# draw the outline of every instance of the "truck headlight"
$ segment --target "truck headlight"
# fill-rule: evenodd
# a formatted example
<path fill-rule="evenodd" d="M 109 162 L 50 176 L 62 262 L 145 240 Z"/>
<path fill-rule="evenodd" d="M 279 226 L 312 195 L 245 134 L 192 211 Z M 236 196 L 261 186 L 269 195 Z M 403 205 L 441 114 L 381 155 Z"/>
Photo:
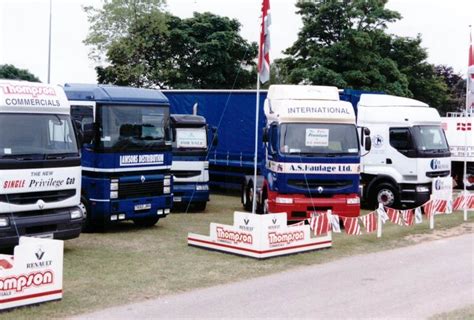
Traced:
<path fill-rule="evenodd" d="M 6 217 L 1 217 L 0 220 L 0 227 L 8 227 L 9 225 L 9 219 Z"/>
<path fill-rule="evenodd" d="M 293 198 L 276 197 L 276 203 L 283 204 L 293 204 Z"/>
<path fill-rule="evenodd" d="M 169 176 L 165 176 L 163 183 L 164 186 L 170 186 L 171 184 L 171 177 Z"/>
<path fill-rule="evenodd" d="M 349 205 L 359 204 L 360 202 L 360 198 L 358 197 L 354 198 L 348 198 L 346 199 L 346 203 Z"/>
<path fill-rule="evenodd" d="M 111 191 L 110 194 L 110 199 L 117 199 L 118 197 L 118 191 Z"/>
<path fill-rule="evenodd" d="M 119 183 L 118 179 L 112 179 L 110 185 L 110 190 L 113 191 L 118 191 L 119 189 Z"/>
<path fill-rule="evenodd" d="M 205 191 L 209 190 L 209 189 L 208 185 L 196 185 L 196 190 L 199 191 Z"/>
<path fill-rule="evenodd" d="M 79 219 L 83 217 L 83 215 L 82 210 L 78 208 L 79 209 L 73 209 L 70 213 L 70 218 L 73 219 Z"/>
<path fill-rule="evenodd" d="M 421 193 L 423 193 L 430 192 L 430 188 L 426 186 L 417 186 L 416 188 L 416 192 Z"/>
<path fill-rule="evenodd" d="M 166 194 L 171 192 L 171 188 L 169 186 L 165 186 L 163 189 L 163 193 L 165 193 Z"/>

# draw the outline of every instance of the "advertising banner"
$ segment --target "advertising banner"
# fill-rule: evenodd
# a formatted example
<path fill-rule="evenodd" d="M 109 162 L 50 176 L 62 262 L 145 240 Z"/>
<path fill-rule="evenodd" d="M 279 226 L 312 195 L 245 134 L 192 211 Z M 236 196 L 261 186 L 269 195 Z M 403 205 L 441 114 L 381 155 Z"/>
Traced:
<path fill-rule="evenodd" d="M 332 239 L 331 232 L 317 237 L 312 236 L 309 225 L 300 224 L 287 226 L 287 213 L 282 213 L 259 215 L 243 212 L 234 212 L 234 221 L 233 225 L 226 225 L 215 223 L 210 223 L 210 236 L 206 236 L 190 233 L 188 236 L 188 245 L 210 249 L 257 258 L 266 258 L 324 248 L 331 247 L 332 243 Z"/>
<path fill-rule="evenodd" d="M 0 310 L 61 299 L 63 292 L 62 288 L 63 274 L 63 241 L 57 240 L 33 238 L 29 237 L 21 237 L 19 244 L 15 247 L 13 256 L 0 254 Z"/>

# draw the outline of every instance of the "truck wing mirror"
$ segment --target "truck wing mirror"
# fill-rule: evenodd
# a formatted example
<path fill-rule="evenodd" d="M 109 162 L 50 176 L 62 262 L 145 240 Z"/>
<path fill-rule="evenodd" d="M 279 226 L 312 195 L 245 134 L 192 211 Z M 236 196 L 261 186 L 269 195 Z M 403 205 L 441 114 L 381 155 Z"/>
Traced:
<path fill-rule="evenodd" d="M 262 136 L 262 140 L 265 144 L 266 143 L 269 141 L 268 133 L 268 129 L 266 126 L 265 128 L 263 128 Z"/>
<path fill-rule="evenodd" d="M 364 134 L 364 135 L 369 136 L 370 136 L 370 129 L 366 127 L 363 128 Z"/>
<path fill-rule="evenodd" d="M 81 126 L 81 122 L 77 120 L 73 120 L 74 129 L 76 136 L 78 147 L 79 148 L 81 148 L 83 144 L 84 139 L 84 135 Z"/>
<path fill-rule="evenodd" d="M 371 140 L 370 136 L 366 136 L 365 139 L 365 141 L 364 146 L 366 151 L 370 151 L 371 149 Z"/>

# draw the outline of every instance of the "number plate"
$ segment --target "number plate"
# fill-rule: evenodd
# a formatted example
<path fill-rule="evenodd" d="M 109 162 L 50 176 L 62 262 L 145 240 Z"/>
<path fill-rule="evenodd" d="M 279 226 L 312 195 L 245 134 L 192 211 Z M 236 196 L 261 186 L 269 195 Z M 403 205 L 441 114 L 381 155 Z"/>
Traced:
<path fill-rule="evenodd" d="M 139 204 L 134 206 L 135 211 L 146 210 L 152 209 L 151 208 L 151 204 Z"/>
<path fill-rule="evenodd" d="M 173 197 L 173 201 L 176 202 L 181 202 L 182 200 L 182 198 L 180 197 Z"/>
<path fill-rule="evenodd" d="M 43 234 L 39 234 L 31 235 L 31 237 L 37 238 L 50 239 L 54 239 L 54 237 L 53 233 L 45 233 Z"/>

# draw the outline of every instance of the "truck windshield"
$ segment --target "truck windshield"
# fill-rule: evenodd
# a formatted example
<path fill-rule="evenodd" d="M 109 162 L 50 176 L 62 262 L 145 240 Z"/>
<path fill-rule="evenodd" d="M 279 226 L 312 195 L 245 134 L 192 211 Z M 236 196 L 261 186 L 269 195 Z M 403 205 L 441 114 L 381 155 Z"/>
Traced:
<path fill-rule="evenodd" d="M 60 154 L 64 156 L 68 154 L 78 155 L 78 150 L 74 132 L 69 115 L 43 114 L 20 114 L 0 113 L 0 126 L 1 130 L 0 139 L 0 158 L 13 158 L 34 156 L 37 159 L 46 159 L 48 155 Z"/>
<path fill-rule="evenodd" d="M 100 105 L 98 109 L 99 135 L 100 139 L 99 143 L 100 149 L 114 151 L 137 150 L 161 150 L 166 144 L 168 138 L 169 118 L 169 110 L 168 106 L 142 106 L 120 105 Z"/>
<path fill-rule="evenodd" d="M 448 145 L 444 134 L 440 126 L 414 126 L 412 130 L 416 143 L 418 151 L 448 151 Z"/>
<path fill-rule="evenodd" d="M 280 136 L 280 152 L 286 154 L 326 154 L 335 155 L 352 154 L 356 155 L 359 151 L 357 132 L 355 125 L 347 124 L 321 124 L 300 123 L 296 124 L 282 124 Z"/>
<path fill-rule="evenodd" d="M 207 139 L 206 130 L 205 126 L 200 128 L 176 128 L 176 134 L 175 138 L 173 142 L 173 147 L 182 150 L 190 149 L 193 150 L 202 150 L 207 148 Z"/>

